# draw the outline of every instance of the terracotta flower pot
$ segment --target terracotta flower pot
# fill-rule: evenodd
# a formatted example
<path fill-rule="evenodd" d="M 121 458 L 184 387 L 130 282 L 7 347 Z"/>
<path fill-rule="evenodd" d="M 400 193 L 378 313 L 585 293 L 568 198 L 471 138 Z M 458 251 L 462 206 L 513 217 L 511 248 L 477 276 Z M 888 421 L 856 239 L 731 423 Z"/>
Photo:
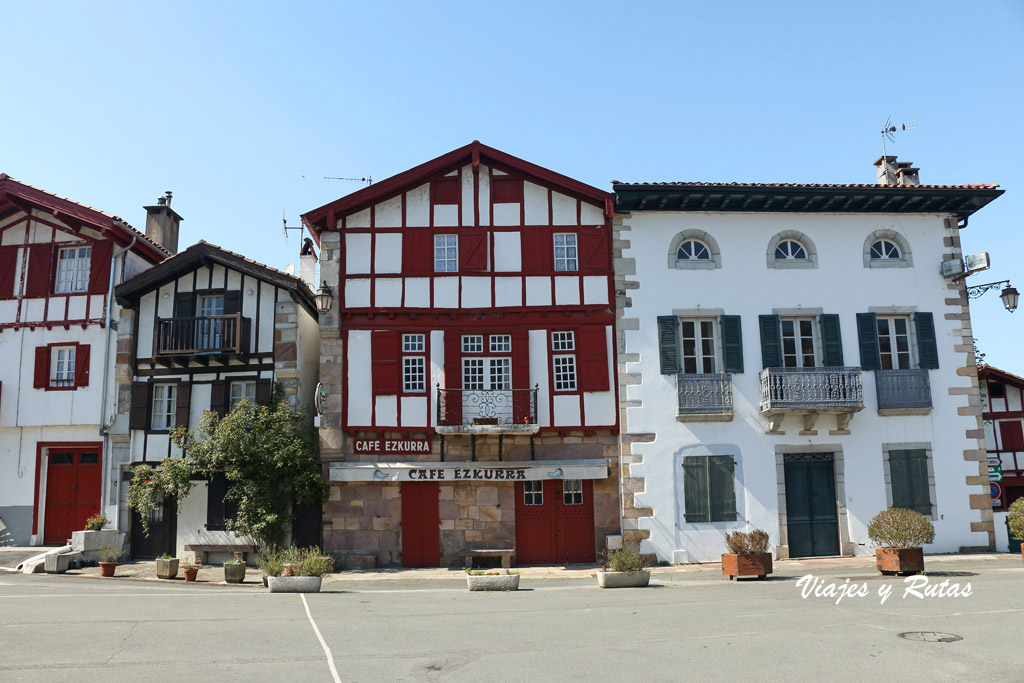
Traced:
<path fill-rule="evenodd" d="M 198 572 L 198 567 L 185 567 L 183 570 L 185 581 L 192 582 L 196 581 L 197 576 Z"/>
<path fill-rule="evenodd" d="M 883 575 L 892 575 L 896 574 L 905 575 L 920 573 L 924 571 L 923 549 L 919 547 L 902 549 L 892 548 L 876 548 L 876 567 Z"/>
<path fill-rule="evenodd" d="M 761 580 L 765 579 L 773 572 L 772 555 L 768 552 L 758 554 L 722 554 L 722 574 L 730 577 L 730 580 L 737 580 L 741 577 L 748 576 L 754 576 Z"/>
<path fill-rule="evenodd" d="M 101 572 L 101 576 L 106 577 L 113 577 L 115 574 L 115 569 L 118 563 L 116 562 L 104 562 L 100 561 L 99 564 Z"/>

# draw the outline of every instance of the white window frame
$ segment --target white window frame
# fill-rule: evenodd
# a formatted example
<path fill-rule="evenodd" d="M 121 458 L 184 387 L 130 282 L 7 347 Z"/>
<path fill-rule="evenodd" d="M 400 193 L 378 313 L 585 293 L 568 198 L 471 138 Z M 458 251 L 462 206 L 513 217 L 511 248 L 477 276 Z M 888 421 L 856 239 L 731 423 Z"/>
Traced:
<path fill-rule="evenodd" d="M 917 368 L 915 329 L 910 315 L 890 314 L 876 314 L 876 341 L 879 351 L 880 369 L 884 370 L 897 369 L 913 369 Z M 908 349 L 904 353 L 906 360 L 906 366 L 899 362 L 900 351 L 893 351 L 894 345 L 900 336 L 905 336 Z M 883 320 L 888 328 L 888 332 L 885 336 L 889 338 L 890 352 L 883 351 L 883 336 L 881 326 Z M 905 323 L 906 329 L 905 335 L 897 335 L 894 331 L 896 321 L 901 321 Z M 888 356 L 889 367 L 885 367 L 886 361 L 885 356 Z"/>
<path fill-rule="evenodd" d="M 562 272 L 567 272 L 578 271 L 578 241 L 576 233 L 554 233 L 553 238 L 555 271 Z M 561 249 L 561 257 L 559 254 Z"/>
<path fill-rule="evenodd" d="M 563 505 L 567 506 L 584 505 L 583 494 L 583 487 L 582 480 L 578 479 L 568 479 L 563 481 Z"/>
<path fill-rule="evenodd" d="M 57 269 L 55 280 L 55 293 L 62 294 L 87 292 L 89 283 L 92 246 L 77 246 L 60 248 L 58 252 Z"/>
<path fill-rule="evenodd" d="M 873 242 L 870 248 L 870 256 L 872 260 L 879 261 L 903 261 L 903 254 L 900 245 L 893 240 L 885 237 L 880 237 Z M 880 243 L 882 245 L 876 256 L 875 247 Z M 895 250 L 895 256 L 891 254 L 891 250 Z"/>
<path fill-rule="evenodd" d="M 553 367 L 554 391 L 559 392 L 573 392 L 577 390 L 577 381 L 576 362 L 575 355 L 568 355 L 561 354 L 553 356 Z"/>
<path fill-rule="evenodd" d="M 524 482 L 524 506 L 542 506 L 544 503 L 543 499 L 544 493 L 543 480 L 528 480 Z"/>
<path fill-rule="evenodd" d="M 75 386 L 76 352 L 78 346 L 72 345 L 51 347 L 49 387 L 67 388 Z"/>
<path fill-rule="evenodd" d="M 823 362 L 820 335 L 817 318 L 809 316 L 780 316 L 780 343 L 782 354 L 783 367 L 822 367 Z M 813 352 L 813 365 L 806 365 L 802 342 L 809 337 L 802 328 L 804 323 L 809 323 L 810 329 L 810 336 Z M 787 337 L 785 329 L 787 323 L 792 324 L 794 332 L 792 336 L 794 343 L 794 354 L 787 354 L 785 341 Z M 795 357 L 796 365 L 787 365 L 787 355 Z"/>
<path fill-rule="evenodd" d="M 703 261 L 710 262 L 712 259 L 712 252 L 710 246 L 695 238 L 686 238 L 679 246 L 677 250 L 677 260 L 684 261 Z M 684 250 L 688 245 L 692 245 L 692 249 Z"/>
<path fill-rule="evenodd" d="M 679 319 L 679 331 L 681 366 L 682 374 L 712 374 L 720 372 L 721 364 L 721 342 L 717 319 L 711 318 L 686 317 Z M 687 343 L 688 339 L 693 339 L 693 353 L 688 354 Z M 691 324 L 694 326 L 694 335 L 687 336 L 686 327 Z M 687 359 L 693 360 L 695 370 L 691 371 L 687 370 Z M 710 327 L 710 340 L 705 333 L 706 328 Z M 708 340 L 711 347 L 710 354 L 707 349 Z"/>
<path fill-rule="evenodd" d="M 176 414 L 177 385 L 157 383 L 153 387 L 153 395 L 151 409 L 151 416 L 150 429 L 157 431 L 168 431 L 173 427 Z"/>
<path fill-rule="evenodd" d="M 776 261 L 806 261 L 808 257 L 808 249 L 798 240 L 790 238 L 781 241 L 775 248 L 775 255 Z M 783 249 L 787 245 L 796 245 L 796 249 L 790 247 Z M 797 256 L 797 250 L 803 254 Z M 782 251 L 782 255 L 780 257 L 780 251 Z"/>
<path fill-rule="evenodd" d="M 436 234 L 434 237 L 434 272 L 458 272 L 458 234 Z"/>
<path fill-rule="evenodd" d="M 818 267 L 817 258 L 817 249 L 812 239 L 804 233 L 794 230 L 786 230 L 774 235 L 769 242 L 766 256 L 768 269 L 813 269 Z M 804 258 L 795 258 L 791 256 L 793 249 L 785 249 L 782 257 L 778 256 L 777 252 L 785 242 L 793 242 L 799 245 L 803 250 Z"/>
<path fill-rule="evenodd" d="M 511 335 L 497 335 L 493 334 L 489 336 L 489 348 L 491 353 L 511 353 Z"/>
<path fill-rule="evenodd" d="M 552 351 L 575 351 L 574 338 L 574 331 L 552 331 Z"/>
<path fill-rule="evenodd" d="M 426 392 L 426 358 L 425 354 L 426 338 L 425 333 L 410 333 L 402 335 L 402 389 L 404 394 L 422 394 Z"/>
<path fill-rule="evenodd" d="M 463 335 L 461 342 L 462 353 L 483 353 L 484 346 L 483 335 Z"/>
<path fill-rule="evenodd" d="M 229 386 L 229 413 L 243 399 L 247 399 L 254 404 L 256 403 L 256 379 L 244 379 L 242 380 L 231 380 Z"/>

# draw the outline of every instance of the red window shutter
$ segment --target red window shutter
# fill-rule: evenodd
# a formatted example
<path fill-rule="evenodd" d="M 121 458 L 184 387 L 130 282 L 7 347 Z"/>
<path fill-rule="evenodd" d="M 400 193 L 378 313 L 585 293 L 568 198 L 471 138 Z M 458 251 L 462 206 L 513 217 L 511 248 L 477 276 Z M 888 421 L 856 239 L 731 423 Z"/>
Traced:
<path fill-rule="evenodd" d="M 605 326 L 601 325 L 582 326 L 578 331 L 577 343 L 578 385 L 581 391 L 593 392 L 609 390 L 609 375 L 607 345 Z"/>
<path fill-rule="evenodd" d="M 487 231 L 469 230 L 463 230 L 459 235 L 459 246 L 458 250 L 460 270 L 487 270 Z"/>
<path fill-rule="evenodd" d="M 420 228 L 404 231 L 402 237 L 402 268 L 403 274 L 409 275 L 430 273 L 433 269 L 433 235 L 429 230 Z"/>
<path fill-rule="evenodd" d="M 76 349 L 74 384 L 76 388 L 88 386 L 89 382 L 90 368 L 90 346 L 79 344 Z"/>
<path fill-rule="evenodd" d="M 458 174 L 454 176 L 442 178 L 432 181 L 430 187 L 431 203 L 435 205 L 442 204 L 458 204 L 459 200 L 460 178 Z"/>
<path fill-rule="evenodd" d="M 398 333 L 394 331 L 374 331 L 371 336 L 372 374 L 372 390 L 374 395 L 398 395 L 400 386 Z"/>
<path fill-rule="evenodd" d="M 462 388 L 461 332 L 450 329 L 444 332 L 444 371 L 445 377 L 444 388 L 449 390 Z M 462 425 L 462 391 L 446 391 L 443 395 L 443 412 L 441 416 L 441 425 Z"/>
<path fill-rule="evenodd" d="M 518 424 L 530 423 L 532 399 L 532 388 L 530 384 L 529 367 L 529 332 L 525 329 L 513 329 L 511 337 L 512 351 L 511 364 L 514 422 Z"/>
<path fill-rule="evenodd" d="M 14 295 L 14 278 L 19 247 L 13 245 L 0 247 L 0 299 L 11 299 Z"/>
<path fill-rule="evenodd" d="M 492 178 L 492 199 L 493 203 L 518 203 L 522 202 L 523 194 L 523 181 L 518 178 L 503 176 L 496 176 Z"/>
<path fill-rule="evenodd" d="M 580 271 L 604 272 L 609 270 L 610 252 L 608 237 L 609 231 L 603 228 L 580 228 L 578 235 L 580 266 Z"/>
<path fill-rule="evenodd" d="M 89 292 L 95 294 L 106 293 L 109 284 L 110 272 L 110 261 L 112 253 L 112 243 L 105 241 L 97 242 L 92 245 L 89 281 Z"/>
<path fill-rule="evenodd" d="M 553 231 L 548 229 L 530 229 L 521 231 L 522 262 L 522 271 L 527 274 L 538 273 L 551 273 L 554 269 Z"/>
<path fill-rule="evenodd" d="M 34 298 L 47 296 L 50 292 L 51 271 L 53 267 L 53 252 L 52 245 L 46 244 L 38 244 L 29 246 L 29 258 L 26 281 L 25 296 Z"/>
<path fill-rule="evenodd" d="M 1012 421 L 999 421 L 1000 439 L 1000 451 L 1020 451 L 1024 450 L 1024 430 L 1020 421 L 1016 420 Z"/>
<path fill-rule="evenodd" d="M 46 346 L 36 347 L 35 354 L 34 381 L 33 388 L 48 388 L 49 382 L 50 349 Z"/>

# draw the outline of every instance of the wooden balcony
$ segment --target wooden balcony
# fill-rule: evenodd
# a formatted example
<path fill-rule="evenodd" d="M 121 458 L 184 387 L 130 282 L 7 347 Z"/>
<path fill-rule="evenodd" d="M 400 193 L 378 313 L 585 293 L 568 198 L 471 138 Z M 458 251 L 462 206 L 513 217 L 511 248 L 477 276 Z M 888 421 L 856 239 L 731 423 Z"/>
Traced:
<path fill-rule="evenodd" d="M 225 364 L 232 359 L 246 359 L 250 350 L 250 319 L 238 313 L 226 315 L 170 318 L 157 318 L 154 339 L 154 356 L 166 364 L 186 365 L 191 361 L 206 365 L 215 362 Z"/>
<path fill-rule="evenodd" d="M 538 431 L 537 410 L 538 387 L 530 389 L 497 389 L 487 390 L 447 389 L 437 388 L 437 432 L 444 434 L 533 434 Z"/>
<path fill-rule="evenodd" d="M 760 375 L 761 385 L 760 409 L 762 415 L 769 419 L 769 431 L 777 432 L 785 415 L 798 414 L 802 416 L 804 423 L 803 433 L 812 433 L 817 417 L 822 414 L 836 414 L 838 432 L 845 432 L 853 414 L 864 408 L 862 377 L 862 370 L 858 367 L 834 367 L 788 368 L 773 367 L 763 370 Z"/>

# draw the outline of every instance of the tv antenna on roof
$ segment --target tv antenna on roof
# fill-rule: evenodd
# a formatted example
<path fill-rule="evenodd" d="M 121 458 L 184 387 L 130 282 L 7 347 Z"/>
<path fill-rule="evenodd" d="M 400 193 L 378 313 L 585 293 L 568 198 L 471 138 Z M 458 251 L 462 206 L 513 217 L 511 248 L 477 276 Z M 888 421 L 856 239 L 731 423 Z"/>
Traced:
<path fill-rule="evenodd" d="M 338 180 L 350 182 L 357 182 L 364 183 L 368 186 L 372 184 L 372 177 L 368 175 L 365 177 L 356 178 L 352 177 L 342 177 L 326 176 L 322 179 L 329 180 Z"/>
<path fill-rule="evenodd" d="M 288 232 L 290 230 L 298 230 L 300 233 L 300 239 L 301 237 L 304 226 L 288 226 L 284 207 L 282 207 L 282 213 L 283 235 L 287 244 Z"/>
<path fill-rule="evenodd" d="M 898 125 L 893 125 L 891 121 L 891 116 L 889 116 L 881 132 L 882 137 L 883 157 L 887 155 L 886 148 L 886 137 L 891 142 L 895 143 L 895 137 L 893 134 L 898 131 L 904 131 L 917 129 L 917 123 L 915 119 Z"/>

